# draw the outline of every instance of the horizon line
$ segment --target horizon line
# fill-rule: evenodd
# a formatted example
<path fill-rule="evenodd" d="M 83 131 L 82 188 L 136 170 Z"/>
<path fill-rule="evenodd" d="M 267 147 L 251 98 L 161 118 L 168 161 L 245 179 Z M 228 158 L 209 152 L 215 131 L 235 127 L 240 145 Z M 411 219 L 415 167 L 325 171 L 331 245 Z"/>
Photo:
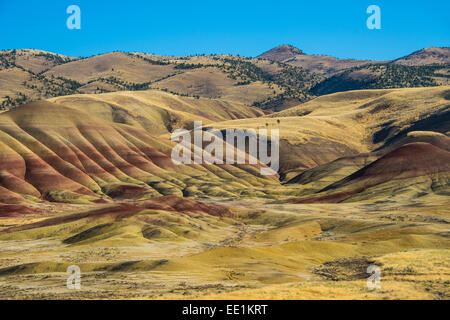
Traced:
<path fill-rule="evenodd" d="M 310 56 L 326 56 L 334 58 L 341 60 L 345 60 L 347 59 L 365 61 L 382 62 L 386 62 L 391 61 L 402 58 L 425 49 L 434 48 L 442 49 L 449 48 L 448 46 L 431 46 L 418 49 L 406 55 L 390 59 L 384 60 L 377 60 L 361 58 L 349 57 L 338 57 L 327 54 L 320 54 L 314 53 L 312 54 L 306 53 L 301 49 L 289 44 L 281 44 L 264 51 L 256 56 L 245 56 L 240 54 L 224 53 L 195 53 L 186 55 L 159 54 L 142 51 L 132 51 L 116 50 L 100 52 L 89 56 L 80 56 L 68 55 L 63 53 L 59 53 L 42 49 L 32 48 L 25 48 L 1 49 L 0 52 L 12 51 L 17 50 L 34 50 L 46 52 L 52 54 L 65 56 L 67 57 L 84 59 L 102 55 L 110 53 L 118 52 L 125 53 L 140 53 L 163 57 L 170 57 L 174 58 L 179 57 L 211 56 L 225 55 L 236 56 L 253 59 L 257 59 L 261 55 L 272 50 L 282 46 L 290 46 L 299 50 L 305 55 Z"/>

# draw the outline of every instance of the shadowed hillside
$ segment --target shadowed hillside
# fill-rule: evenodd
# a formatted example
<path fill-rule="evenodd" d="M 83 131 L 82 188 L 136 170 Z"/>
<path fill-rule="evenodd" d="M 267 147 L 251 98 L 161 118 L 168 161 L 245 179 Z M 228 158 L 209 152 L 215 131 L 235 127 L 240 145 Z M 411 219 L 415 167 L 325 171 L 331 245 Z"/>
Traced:
<path fill-rule="evenodd" d="M 394 63 L 397 64 L 413 66 L 427 65 L 438 64 L 448 64 L 450 59 L 450 47 L 440 47 L 442 48 L 434 47 L 423 49 L 401 58 L 394 60 Z"/>

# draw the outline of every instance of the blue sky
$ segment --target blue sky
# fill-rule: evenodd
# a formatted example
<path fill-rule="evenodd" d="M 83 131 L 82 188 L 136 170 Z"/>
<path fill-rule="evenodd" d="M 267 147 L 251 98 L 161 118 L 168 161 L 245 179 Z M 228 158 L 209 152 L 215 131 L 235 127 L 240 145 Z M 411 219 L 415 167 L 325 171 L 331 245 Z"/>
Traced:
<path fill-rule="evenodd" d="M 381 60 L 396 58 L 429 46 L 450 46 L 450 0 L 411 1 L 401 0 L 375 0 L 367 1 L 361 0 L 331 1 L 321 0 L 271 1 L 199 0 L 171 1 L 155 0 L 135 1 L 71 0 L 35 1 L 0 0 L 0 49 L 33 48 L 75 56 L 88 56 L 116 50 L 132 52 L 136 51 L 168 55 L 226 53 L 255 56 L 278 45 L 286 43 L 294 45 L 309 54 L 327 54 L 342 58 L 351 58 Z M 81 8 L 81 30 L 69 30 L 66 26 L 67 15 L 66 8 L 73 4 Z M 369 30 L 366 26 L 366 21 L 369 16 L 366 12 L 367 7 L 374 4 L 381 8 L 381 30 Z"/>

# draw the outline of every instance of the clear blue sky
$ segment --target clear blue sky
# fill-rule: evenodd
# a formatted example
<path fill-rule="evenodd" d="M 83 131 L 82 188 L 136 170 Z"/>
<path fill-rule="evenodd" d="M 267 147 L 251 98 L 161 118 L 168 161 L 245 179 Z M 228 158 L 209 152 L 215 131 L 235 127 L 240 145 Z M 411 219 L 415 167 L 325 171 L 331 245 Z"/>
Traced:
<path fill-rule="evenodd" d="M 230 0 L 189 0 L 179 1 L 151 0 L 139 1 L 56 0 L 52 1 L 38 0 L 30 1 L 0 0 L 0 49 L 35 48 L 75 56 L 88 56 L 116 50 L 131 52 L 135 51 L 169 55 L 185 55 L 201 53 L 226 53 L 255 56 L 277 45 L 286 43 L 294 45 L 309 54 L 329 54 L 337 57 L 381 60 L 399 57 L 428 46 L 450 46 L 450 0 L 409 1 L 403 0 L 345 0 L 337 1 L 315 0 L 240 1 Z M 382 30 L 369 30 L 366 26 L 367 15 L 366 10 L 371 3 L 381 7 Z M 81 8 L 81 30 L 69 30 L 66 26 L 67 15 L 66 8 L 73 3 Z"/>

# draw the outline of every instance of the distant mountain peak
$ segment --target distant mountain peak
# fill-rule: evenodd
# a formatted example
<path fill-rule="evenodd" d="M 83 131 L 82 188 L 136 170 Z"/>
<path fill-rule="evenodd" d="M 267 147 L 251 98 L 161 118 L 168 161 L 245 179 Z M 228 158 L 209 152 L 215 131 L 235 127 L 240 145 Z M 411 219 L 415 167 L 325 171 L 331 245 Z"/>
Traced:
<path fill-rule="evenodd" d="M 294 57 L 298 55 L 305 55 L 305 53 L 301 50 L 291 45 L 285 44 L 276 47 L 264 53 L 257 57 L 264 59 L 276 61 L 283 61 Z"/>

